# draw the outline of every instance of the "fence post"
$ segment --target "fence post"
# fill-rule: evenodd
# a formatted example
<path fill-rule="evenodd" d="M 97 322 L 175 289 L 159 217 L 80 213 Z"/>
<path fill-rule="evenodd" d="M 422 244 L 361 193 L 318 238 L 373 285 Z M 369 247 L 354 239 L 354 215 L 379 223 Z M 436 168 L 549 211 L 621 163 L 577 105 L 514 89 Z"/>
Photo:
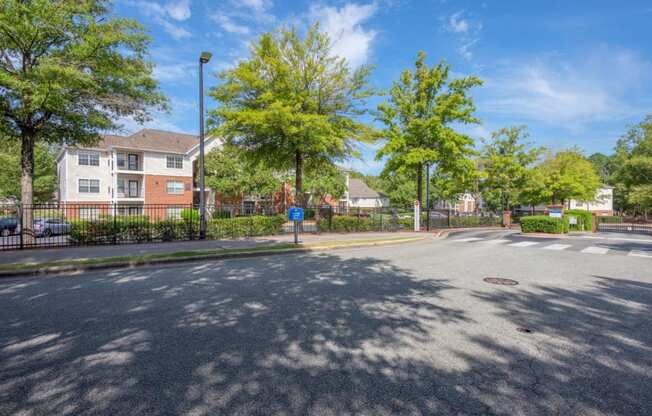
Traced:
<path fill-rule="evenodd" d="M 332 229 L 333 208 L 331 205 L 330 206 L 329 204 L 329 207 L 328 226 L 330 232 Z"/>
<path fill-rule="evenodd" d="M 24 241 L 23 237 L 24 229 L 23 225 L 24 211 L 23 213 L 24 208 L 23 204 L 19 203 L 18 207 L 20 220 L 20 231 L 19 235 L 20 243 L 20 249 L 22 250 L 24 247 Z"/>
<path fill-rule="evenodd" d="M 382 233 L 383 229 L 383 212 L 382 208 L 379 208 L 380 222 L 380 230 Z"/>
<path fill-rule="evenodd" d="M 451 226 L 451 212 L 450 207 L 447 212 L 447 227 L 450 228 Z"/>
<path fill-rule="evenodd" d="M 115 203 L 111 205 L 113 205 L 113 244 L 116 245 L 117 243 L 117 207 Z"/>
<path fill-rule="evenodd" d="M 426 211 L 427 215 L 427 221 L 426 223 L 427 227 L 427 231 L 429 232 L 431 228 L 430 221 L 430 207 L 427 207 Z"/>

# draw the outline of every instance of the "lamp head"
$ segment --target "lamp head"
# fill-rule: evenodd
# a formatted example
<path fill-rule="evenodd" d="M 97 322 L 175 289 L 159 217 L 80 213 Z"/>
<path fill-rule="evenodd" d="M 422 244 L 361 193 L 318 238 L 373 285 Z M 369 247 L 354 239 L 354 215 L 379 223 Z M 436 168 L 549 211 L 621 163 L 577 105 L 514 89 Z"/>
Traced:
<path fill-rule="evenodd" d="M 209 52 L 205 52 L 205 51 L 201 53 L 200 58 L 200 62 L 203 64 L 205 64 L 209 62 L 212 56 L 213 55 Z"/>

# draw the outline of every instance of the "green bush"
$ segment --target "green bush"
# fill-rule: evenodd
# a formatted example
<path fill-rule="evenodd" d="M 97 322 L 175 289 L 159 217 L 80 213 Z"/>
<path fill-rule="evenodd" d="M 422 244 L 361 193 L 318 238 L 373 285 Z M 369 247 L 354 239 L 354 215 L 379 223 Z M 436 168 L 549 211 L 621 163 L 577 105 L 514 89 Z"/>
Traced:
<path fill-rule="evenodd" d="M 180 215 L 183 220 L 188 221 L 199 221 L 199 213 L 197 209 L 184 208 L 183 210 L 182 208 Z"/>
<path fill-rule="evenodd" d="M 621 216 L 599 216 L 598 219 L 599 222 L 602 223 L 619 224 L 623 222 L 623 217 Z"/>
<path fill-rule="evenodd" d="M 523 233 L 532 233 L 536 232 L 543 233 L 559 234 L 568 232 L 568 218 L 557 218 L 546 216 L 529 216 L 521 218 L 521 229 Z"/>
<path fill-rule="evenodd" d="M 304 219 L 307 220 L 311 220 L 315 218 L 315 209 L 310 208 L 306 208 L 305 210 L 304 208 Z"/>
<path fill-rule="evenodd" d="M 592 231 L 592 226 L 593 216 L 591 212 L 584 210 L 577 209 L 573 210 L 564 210 L 564 216 L 568 218 L 571 217 L 575 217 L 577 220 L 577 224 L 575 225 L 569 223 L 570 230 L 577 231 Z"/>
<path fill-rule="evenodd" d="M 338 215 L 333 217 L 329 220 L 328 218 L 319 219 L 318 226 L 319 231 L 346 232 L 353 232 L 370 231 L 378 229 L 380 225 L 380 222 L 375 222 L 372 217 L 342 216 Z"/>
<path fill-rule="evenodd" d="M 281 234 L 283 225 L 287 221 L 284 215 L 265 216 L 259 215 L 253 216 L 218 219 L 213 219 L 208 222 L 207 227 L 207 238 L 212 239 L 237 238 L 241 237 L 270 235 Z"/>

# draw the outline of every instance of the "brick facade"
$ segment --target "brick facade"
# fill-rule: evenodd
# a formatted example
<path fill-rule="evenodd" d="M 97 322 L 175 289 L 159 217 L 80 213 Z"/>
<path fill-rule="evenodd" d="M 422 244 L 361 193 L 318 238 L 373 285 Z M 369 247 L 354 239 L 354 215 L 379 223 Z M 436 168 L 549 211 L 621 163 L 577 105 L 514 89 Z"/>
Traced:
<path fill-rule="evenodd" d="M 180 204 L 189 205 L 193 203 L 193 181 L 192 177 L 171 176 L 157 175 L 145 175 L 145 204 Z M 182 194 L 169 194 L 167 191 L 167 183 L 170 181 L 175 181 L 182 182 L 184 185 Z"/>

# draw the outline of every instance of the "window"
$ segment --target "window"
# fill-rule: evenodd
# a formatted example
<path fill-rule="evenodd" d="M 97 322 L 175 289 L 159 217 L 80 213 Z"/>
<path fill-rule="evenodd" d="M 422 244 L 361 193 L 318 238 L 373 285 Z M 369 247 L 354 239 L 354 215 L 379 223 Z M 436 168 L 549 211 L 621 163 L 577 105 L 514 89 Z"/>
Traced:
<path fill-rule="evenodd" d="M 78 165 L 95 166 L 99 166 L 99 154 L 95 152 L 92 152 L 82 151 L 78 153 Z"/>
<path fill-rule="evenodd" d="M 126 155 L 123 153 L 117 153 L 117 165 L 119 169 L 125 169 L 126 167 Z"/>
<path fill-rule="evenodd" d="M 125 183 L 124 179 L 119 178 L 118 180 L 117 178 L 117 190 L 119 195 L 124 195 L 125 193 Z"/>
<path fill-rule="evenodd" d="M 134 197 L 134 198 L 139 196 L 139 182 L 135 180 L 129 180 L 129 197 Z"/>
<path fill-rule="evenodd" d="M 183 157 L 181 156 L 167 156 L 167 168 L 182 169 L 183 167 Z"/>
<path fill-rule="evenodd" d="M 79 179 L 79 193 L 99 193 L 100 191 L 100 181 L 97 179 Z"/>
<path fill-rule="evenodd" d="M 118 216 L 138 216 L 143 215 L 143 207 L 137 206 L 119 206 L 117 212 L 118 212 Z"/>
<path fill-rule="evenodd" d="M 129 154 L 128 157 L 128 169 L 131 170 L 138 170 L 139 168 L 139 158 L 137 154 Z"/>
<path fill-rule="evenodd" d="M 172 208 L 167 208 L 167 218 L 170 219 L 176 220 L 181 219 L 181 216 L 182 208 L 178 207 L 170 207 Z"/>
<path fill-rule="evenodd" d="M 168 181 L 166 185 L 166 192 L 169 194 L 183 194 L 184 192 L 184 186 L 183 182 L 177 181 Z"/>
<path fill-rule="evenodd" d="M 98 219 L 100 215 L 100 209 L 98 208 L 91 208 L 81 207 L 83 208 L 79 208 L 79 218 L 82 219 L 87 220 L 91 220 Z"/>

